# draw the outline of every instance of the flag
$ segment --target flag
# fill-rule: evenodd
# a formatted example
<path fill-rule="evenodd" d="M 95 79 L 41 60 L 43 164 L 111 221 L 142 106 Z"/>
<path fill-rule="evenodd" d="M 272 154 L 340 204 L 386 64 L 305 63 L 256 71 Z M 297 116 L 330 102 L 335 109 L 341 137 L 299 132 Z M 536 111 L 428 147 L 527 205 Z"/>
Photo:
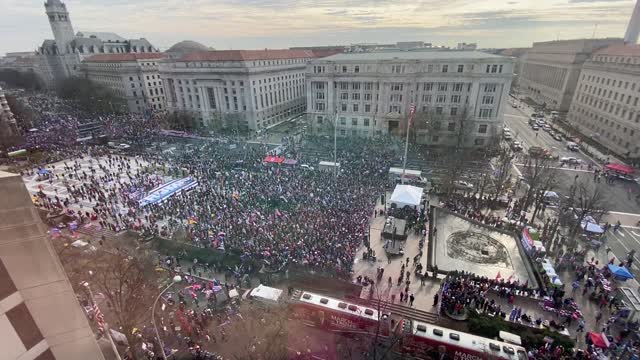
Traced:
<path fill-rule="evenodd" d="M 416 105 L 412 103 L 410 106 L 410 107 L 409 127 L 412 127 L 413 125 L 413 120 L 416 109 Z"/>
<path fill-rule="evenodd" d="M 500 279 L 502 277 L 500 273 L 500 271 L 498 271 L 498 272 L 495 279 L 496 280 Z"/>
<path fill-rule="evenodd" d="M 93 305 L 94 318 L 96 322 L 98 328 L 101 333 L 105 332 L 104 331 L 105 325 L 104 316 L 101 312 L 96 302 L 94 302 Z"/>

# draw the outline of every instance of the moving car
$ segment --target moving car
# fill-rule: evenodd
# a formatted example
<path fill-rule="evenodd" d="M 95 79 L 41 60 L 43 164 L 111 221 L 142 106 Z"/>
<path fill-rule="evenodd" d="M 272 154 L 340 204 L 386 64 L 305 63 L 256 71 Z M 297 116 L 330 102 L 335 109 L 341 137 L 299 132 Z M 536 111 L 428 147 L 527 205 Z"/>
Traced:
<path fill-rule="evenodd" d="M 579 145 L 573 142 L 568 142 L 566 146 L 567 149 L 571 151 L 579 151 Z"/>
<path fill-rule="evenodd" d="M 503 138 L 508 141 L 513 139 L 513 134 L 509 132 L 505 132 L 503 135 Z"/>
<path fill-rule="evenodd" d="M 511 148 L 514 152 L 518 152 L 523 150 L 523 148 L 522 144 L 518 141 L 514 141 L 511 145 Z"/>
<path fill-rule="evenodd" d="M 539 126 L 537 125 L 532 125 L 531 127 L 534 131 L 538 131 L 539 130 Z"/>
<path fill-rule="evenodd" d="M 552 138 L 557 141 L 562 141 L 562 138 L 560 134 L 554 133 L 553 135 L 552 133 Z"/>
<path fill-rule="evenodd" d="M 473 184 L 470 183 L 465 181 L 459 180 L 453 182 L 453 184 L 456 189 L 463 190 L 471 190 L 474 188 Z"/>
<path fill-rule="evenodd" d="M 563 157 L 559 159 L 560 163 L 573 165 L 574 164 L 580 164 L 581 162 L 581 160 L 574 157 Z"/>

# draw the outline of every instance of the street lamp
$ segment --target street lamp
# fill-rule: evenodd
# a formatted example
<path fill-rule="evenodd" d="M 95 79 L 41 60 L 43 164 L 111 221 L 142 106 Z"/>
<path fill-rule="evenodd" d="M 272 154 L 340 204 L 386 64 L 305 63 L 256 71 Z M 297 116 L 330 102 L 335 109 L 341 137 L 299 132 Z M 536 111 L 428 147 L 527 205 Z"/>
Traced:
<path fill-rule="evenodd" d="M 152 321 L 154 328 L 156 337 L 159 344 L 163 360 L 168 360 L 164 351 L 164 345 L 159 334 L 155 318 L 155 308 L 159 299 L 163 296 L 162 295 L 174 285 L 180 283 L 182 280 L 181 276 L 177 275 L 172 278 L 171 283 L 158 295 L 153 304 L 152 309 Z"/>

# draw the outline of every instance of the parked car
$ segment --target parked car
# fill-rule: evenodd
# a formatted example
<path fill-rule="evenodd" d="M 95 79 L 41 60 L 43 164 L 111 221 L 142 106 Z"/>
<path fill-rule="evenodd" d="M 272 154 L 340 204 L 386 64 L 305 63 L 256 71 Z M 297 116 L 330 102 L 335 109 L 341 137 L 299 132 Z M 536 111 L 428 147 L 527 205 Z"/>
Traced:
<path fill-rule="evenodd" d="M 513 137 L 512 133 L 508 132 L 506 132 L 503 134 L 503 138 L 508 141 L 512 140 L 513 138 Z"/>
<path fill-rule="evenodd" d="M 473 184 L 470 183 L 465 181 L 459 180 L 453 182 L 453 184 L 456 189 L 461 190 L 471 190 L 474 188 Z"/>
<path fill-rule="evenodd" d="M 538 131 L 539 130 L 539 126 L 537 125 L 532 125 L 531 127 L 534 131 Z"/>
<path fill-rule="evenodd" d="M 562 138 L 560 134 L 555 133 L 555 134 L 552 135 L 552 138 L 557 141 L 562 141 Z"/>

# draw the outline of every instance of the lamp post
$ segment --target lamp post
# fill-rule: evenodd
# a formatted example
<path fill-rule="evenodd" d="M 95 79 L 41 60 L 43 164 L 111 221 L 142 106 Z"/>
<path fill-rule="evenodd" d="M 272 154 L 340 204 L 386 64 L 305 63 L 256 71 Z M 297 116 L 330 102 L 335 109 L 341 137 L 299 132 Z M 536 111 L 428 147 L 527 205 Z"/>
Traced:
<path fill-rule="evenodd" d="M 164 351 L 164 345 L 162 341 L 156 324 L 155 315 L 155 308 L 160 297 L 175 284 L 180 283 L 182 280 L 181 276 L 177 275 L 172 278 L 171 283 L 158 295 L 153 304 L 152 309 L 152 321 L 154 328 L 156 337 L 159 344 L 163 360 L 168 360 Z"/>
<path fill-rule="evenodd" d="M 105 322 L 104 324 L 106 337 L 109 341 L 117 360 L 121 360 L 121 358 L 116 346 L 111 336 L 110 329 L 108 323 Z M 95 299 L 91 290 L 89 282 L 84 281 L 80 284 L 85 287 L 89 293 L 92 303 L 95 304 Z M 93 275 L 93 271 L 89 271 L 89 275 Z"/>

